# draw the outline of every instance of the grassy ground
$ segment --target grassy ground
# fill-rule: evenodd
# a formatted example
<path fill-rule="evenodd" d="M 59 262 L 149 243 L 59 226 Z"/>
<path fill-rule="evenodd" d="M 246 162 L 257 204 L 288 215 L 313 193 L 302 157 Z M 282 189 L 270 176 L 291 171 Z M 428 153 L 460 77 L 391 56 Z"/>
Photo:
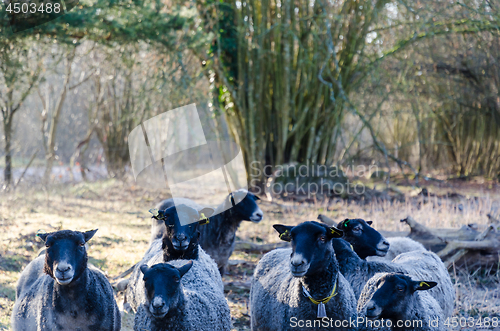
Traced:
<path fill-rule="evenodd" d="M 0 293 L 0 330 L 9 330 L 10 316 L 15 297 L 15 283 L 24 266 L 35 257 L 42 244 L 35 236 L 38 230 L 53 231 L 61 229 L 87 230 L 99 227 L 97 234 L 89 243 L 90 262 L 104 270 L 110 277 L 116 276 L 140 260 L 148 245 L 150 220 L 148 210 L 162 199 L 168 197 L 164 192 L 145 190 L 126 182 L 110 180 L 102 182 L 55 187 L 50 190 L 22 189 L 10 194 L 0 193 Z M 262 202 L 261 207 L 265 213 L 265 219 L 257 225 L 244 222 L 237 234 L 240 239 L 262 243 L 277 242 L 278 238 L 271 225 L 276 223 L 296 224 L 302 221 L 315 219 L 318 213 L 323 213 L 337 220 L 355 217 L 373 220 L 375 228 L 389 230 L 406 230 L 399 220 L 409 215 L 429 227 L 456 227 L 470 223 L 477 223 L 480 227 L 488 222 L 486 215 L 500 200 L 497 192 L 489 187 L 482 191 L 475 187 L 474 193 L 480 199 L 463 201 L 438 201 L 422 204 L 417 201 L 391 204 L 387 203 L 377 203 L 361 206 L 340 201 L 327 205 L 293 205 L 286 211 L 274 204 Z M 479 270 L 452 270 L 450 272 L 457 289 L 456 317 L 500 317 L 500 272 L 492 269 L 489 273 Z M 234 329 L 239 330 L 249 330 L 248 291 L 236 288 L 226 293 L 231 310 Z M 238 260 L 230 267 L 224 281 L 237 281 L 248 282 L 260 255 L 235 252 L 231 260 Z M 124 314 L 124 330 L 131 330 L 133 316 Z M 117 300 L 121 306 L 122 295 L 117 293 Z"/>

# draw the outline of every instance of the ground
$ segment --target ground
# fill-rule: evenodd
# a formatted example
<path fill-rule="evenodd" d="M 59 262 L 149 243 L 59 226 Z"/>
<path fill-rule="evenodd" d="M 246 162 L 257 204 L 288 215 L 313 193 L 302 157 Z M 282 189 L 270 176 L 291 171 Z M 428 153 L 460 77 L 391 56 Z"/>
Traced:
<path fill-rule="evenodd" d="M 0 301 L 0 330 L 9 330 L 10 316 L 15 298 L 15 284 L 24 266 L 36 256 L 43 245 L 35 235 L 39 231 L 49 232 L 61 229 L 86 230 L 98 228 L 98 232 L 89 243 L 90 262 L 103 270 L 112 279 L 141 259 L 149 240 L 150 216 L 148 210 L 168 195 L 164 192 L 148 190 L 136 186 L 129 181 L 107 180 L 94 183 L 81 183 L 73 185 L 54 186 L 49 189 L 19 188 L 14 192 L 0 193 Z M 406 202 L 375 202 L 365 205 L 349 204 L 341 200 L 328 204 L 292 204 L 286 207 L 264 201 L 260 204 L 266 218 L 259 224 L 243 223 L 237 234 L 239 240 L 248 240 L 257 243 L 271 243 L 280 241 L 271 224 L 297 224 L 302 221 L 315 219 L 320 212 L 338 221 L 347 217 L 373 220 L 375 228 L 387 230 L 406 230 L 399 220 L 409 215 L 418 221 L 430 227 L 457 227 L 470 223 L 476 223 L 481 227 L 487 223 L 486 214 L 496 207 L 499 200 L 498 189 L 487 183 L 468 191 L 461 187 L 457 188 L 465 196 L 474 195 L 478 198 L 460 201 L 415 203 L 416 199 Z M 458 324 L 465 317 L 500 318 L 500 270 L 472 270 L 451 268 L 450 273 L 457 290 L 456 315 Z M 225 293 L 230 306 L 235 330 L 249 330 L 248 291 L 243 287 L 233 286 Z M 224 278 L 225 282 L 248 283 L 260 255 L 235 252 L 231 258 L 233 262 Z M 124 330 L 132 330 L 133 316 L 123 314 Z M 121 307 L 123 296 L 118 292 L 117 300 Z M 465 326 L 463 331 L 477 328 Z M 436 187 L 436 192 L 448 189 Z"/>

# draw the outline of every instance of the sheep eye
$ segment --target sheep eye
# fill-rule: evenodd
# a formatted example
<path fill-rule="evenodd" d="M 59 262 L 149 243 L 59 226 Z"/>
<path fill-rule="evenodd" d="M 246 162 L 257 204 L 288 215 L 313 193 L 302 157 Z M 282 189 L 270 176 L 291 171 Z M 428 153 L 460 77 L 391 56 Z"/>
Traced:
<path fill-rule="evenodd" d="M 181 280 L 177 277 L 175 277 L 173 278 L 174 282 L 178 282 Z"/>
<path fill-rule="evenodd" d="M 396 291 L 403 292 L 404 291 L 404 287 L 400 286 L 399 285 L 396 289 L 398 290 Z"/>
<path fill-rule="evenodd" d="M 49 246 L 51 245 L 46 243 L 45 246 L 47 248 L 51 247 Z"/>
<path fill-rule="evenodd" d="M 78 244 L 80 245 L 80 247 L 84 247 L 85 245 L 84 241 L 83 243 Z"/>
<path fill-rule="evenodd" d="M 319 238 L 319 239 L 321 242 L 325 242 L 326 241 L 326 237 L 324 235 L 320 235 Z"/>

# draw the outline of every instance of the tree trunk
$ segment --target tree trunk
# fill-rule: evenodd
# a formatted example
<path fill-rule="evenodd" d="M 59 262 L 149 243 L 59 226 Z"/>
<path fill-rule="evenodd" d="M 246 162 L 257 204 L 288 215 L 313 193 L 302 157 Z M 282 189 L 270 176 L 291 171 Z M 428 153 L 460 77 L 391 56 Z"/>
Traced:
<path fill-rule="evenodd" d="M 74 49 L 67 55 L 66 64 L 66 73 L 61 93 L 57 101 L 56 105 L 52 114 L 48 138 L 47 143 L 47 154 L 46 159 L 47 161 L 43 179 L 43 181 L 46 185 L 49 181 L 51 172 L 52 172 L 53 164 L 56 156 L 55 151 L 56 138 L 58 125 L 60 116 L 67 93 L 68 87 L 71 77 L 72 69 L 72 65 L 76 49 Z M 46 103 L 43 107 L 48 106 Z"/>
<path fill-rule="evenodd" d="M 10 116 L 6 118 L 8 119 L 4 119 L 4 127 L 5 149 L 5 164 L 4 175 L 5 187 L 8 188 L 12 182 L 12 153 L 11 149 L 12 129 L 12 117 Z"/>

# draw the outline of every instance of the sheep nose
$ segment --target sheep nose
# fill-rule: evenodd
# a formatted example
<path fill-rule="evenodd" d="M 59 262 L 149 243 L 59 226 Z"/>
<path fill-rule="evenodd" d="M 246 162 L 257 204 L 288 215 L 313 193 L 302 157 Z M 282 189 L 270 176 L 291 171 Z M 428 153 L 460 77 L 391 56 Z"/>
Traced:
<path fill-rule="evenodd" d="M 187 239 L 185 238 L 187 238 L 185 234 L 179 234 L 174 237 L 179 241 L 183 241 Z"/>
<path fill-rule="evenodd" d="M 384 245 L 389 246 L 390 246 L 390 243 L 386 240 L 384 240 L 383 243 Z"/>
<path fill-rule="evenodd" d="M 71 268 L 71 266 L 69 264 L 65 263 L 60 263 L 59 265 L 58 263 L 57 269 L 56 267 L 57 271 L 58 271 L 62 273 L 69 271 Z"/>
<path fill-rule="evenodd" d="M 163 300 L 161 298 L 157 297 L 155 297 L 152 303 L 153 308 L 157 310 L 162 308 L 165 304 Z"/>
<path fill-rule="evenodd" d="M 293 258 L 291 261 L 292 266 L 297 267 L 301 266 L 305 264 L 305 261 L 303 259 L 299 259 Z"/>
<path fill-rule="evenodd" d="M 263 212 L 260 211 L 256 213 L 256 216 L 262 219 L 263 217 Z"/>
<path fill-rule="evenodd" d="M 375 304 L 372 302 L 370 302 L 368 303 L 366 308 L 367 312 L 373 312 L 376 308 Z"/>

